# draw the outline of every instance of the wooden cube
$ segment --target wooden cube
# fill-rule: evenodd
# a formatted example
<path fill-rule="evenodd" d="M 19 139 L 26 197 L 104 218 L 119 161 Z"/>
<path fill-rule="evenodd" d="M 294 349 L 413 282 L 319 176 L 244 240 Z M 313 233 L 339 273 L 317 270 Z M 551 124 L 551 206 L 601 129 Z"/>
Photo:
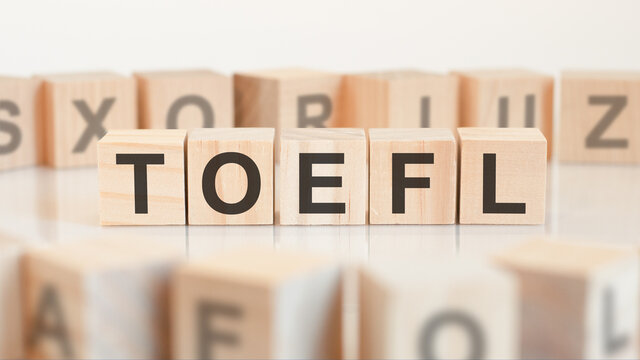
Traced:
<path fill-rule="evenodd" d="M 194 129 L 189 131 L 188 140 L 188 187 L 189 224 L 201 225 L 212 224 L 273 224 L 274 202 L 274 128 L 237 128 L 235 129 Z"/>
<path fill-rule="evenodd" d="M 461 147 L 460 161 L 459 220 L 461 224 L 543 224 L 545 220 L 545 206 L 547 155 L 546 139 L 538 129 L 514 128 L 508 129 L 486 128 L 458 128 Z"/>
<path fill-rule="evenodd" d="M 452 224 L 456 222 L 457 168 L 457 146 L 453 132 L 448 129 L 369 129 L 369 138 L 370 163 L 369 172 L 370 196 L 369 218 L 371 224 Z"/>
<path fill-rule="evenodd" d="M 234 74 L 235 110 L 235 125 L 239 127 L 272 127 L 276 129 L 276 136 L 275 147 L 277 160 L 281 129 L 310 127 L 315 128 L 336 127 L 345 125 L 342 115 L 343 111 L 342 77 L 337 74 L 326 72 L 295 68 L 280 69 L 246 72 Z"/>
<path fill-rule="evenodd" d="M 446 128 L 455 129 L 458 125 L 458 77 L 451 75 L 443 75 L 410 70 L 391 71 L 351 75 L 345 76 L 345 120 L 351 127 L 374 128 Z"/>
<path fill-rule="evenodd" d="M 486 264 L 464 261 L 436 262 L 384 262 L 373 264 L 361 270 L 360 283 L 360 359 L 445 359 L 454 358 L 477 359 L 508 359 L 518 358 L 518 342 L 519 304 L 517 283 L 510 275 Z"/>
<path fill-rule="evenodd" d="M 562 73 L 561 82 L 561 111 L 559 153 L 559 160 L 564 161 L 614 163 L 640 163 L 640 93 L 640 72 L 609 72 L 567 71 Z"/>
<path fill-rule="evenodd" d="M 551 155 L 553 123 L 553 77 L 527 70 L 510 69 L 502 70 L 483 70 L 454 72 L 460 79 L 460 127 L 534 127 L 539 128 L 548 140 L 548 154 Z"/>
<path fill-rule="evenodd" d="M 589 359 L 620 359 L 637 358 L 639 270 L 637 254 L 634 250 L 601 245 L 544 240 L 535 240 L 516 246 L 497 255 L 496 261 L 520 279 L 522 325 L 519 330 L 522 349 L 522 358 Z"/>
<path fill-rule="evenodd" d="M 21 240 L 3 233 L 0 236 L 0 354 L 1 359 L 24 359 L 23 346 L 23 326 L 21 317 L 22 311 L 22 300 L 20 285 L 20 259 L 24 250 L 24 244 Z"/>
<path fill-rule="evenodd" d="M 185 162 L 186 130 L 167 129 L 163 130 L 112 130 L 98 142 L 98 166 L 100 201 L 100 221 L 102 225 L 184 225 L 186 221 L 185 188 Z"/>
<path fill-rule="evenodd" d="M 166 71 L 140 72 L 135 74 L 138 86 L 139 123 L 141 128 L 164 129 L 216 128 L 220 127 L 225 128 L 233 127 L 233 112 L 232 85 L 230 77 L 207 70 L 186 70 L 182 71 Z"/>
<path fill-rule="evenodd" d="M 280 164 L 280 223 L 284 225 L 294 225 L 331 224 L 336 225 L 365 224 L 368 199 L 367 145 L 363 129 L 285 129 L 282 134 Z"/>
<path fill-rule="evenodd" d="M 42 130 L 41 142 L 43 143 L 42 160 L 46 165 L 58 168 L 80 166 L 96 165 L 96 142 L 111 129 L 137 129 L 136 83 L 133 78 L 110 73 L 84 73 L 82 74 L 48 75 L 37 77 L 41 82 L 39 101 L 39 126 Z"/>
<path fill-rule="evenodd" d="M 175 274 L 172 291 L 172 339 L 173 359 L 332 359 L 341 357 L 341 289 L 342 277 L 340 267 L 324 259 L 308 255 L 282 252 L 274 253 L 258 250 L 240 250 L 189 263 L 181 268 Z"/>
<path fill-rule="evenodd" d="M 184 258 L 184 249 L 178 249 L 153 240 L 120 237 L 111 239 L 87 240 L 72 242 L 45 249 L 30 251 L 25 258 L 24 301 L 27 332 L 27 354 L 28 358 L 69 359 L 93 358 L 98 359 L 145 359 L 169 357 L 168 343 L 169 339 L 168 289 L 170 272 Z"/>
<path fill-rule="evenodd" d="M 36 93 L 36 82 L 32 79 L 0 76 L 0 170 L 10 169 L 24 166 L 35 165 L 37 160 L 35 115 Z"/>

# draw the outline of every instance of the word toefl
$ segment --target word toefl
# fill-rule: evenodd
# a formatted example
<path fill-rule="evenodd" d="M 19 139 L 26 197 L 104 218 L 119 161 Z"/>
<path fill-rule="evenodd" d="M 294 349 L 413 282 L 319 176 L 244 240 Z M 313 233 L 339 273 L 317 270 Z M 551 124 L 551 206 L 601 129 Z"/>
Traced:
<path fill-rule="evenodd" d="M 279 213 L 279 223 L 285 225 L 310 224 L 366 224 L 368 211 L 370 224 L 454 224 L 458 216 L 461 224 L 544 224 L 547 145 L 545 137 L 536 128 L 458 128 L 459 145 L 451 129 L 370 129 L 368 142 L 363 129 L 339 128 L 311 129 L 284 129 L 280 140 L 279 209 L 274 205 L 274 128 L 230 128 L 226 129 L 159 130 L 111 130 L 97 143 L 100 201 L 100 217 L 102 225 L 144 225 L 177 224 L 211 225 L 240 224 L 274 224 L 274 213 Z M 458 189 L 460 195 L 459 208 L 457 204 Z"/>

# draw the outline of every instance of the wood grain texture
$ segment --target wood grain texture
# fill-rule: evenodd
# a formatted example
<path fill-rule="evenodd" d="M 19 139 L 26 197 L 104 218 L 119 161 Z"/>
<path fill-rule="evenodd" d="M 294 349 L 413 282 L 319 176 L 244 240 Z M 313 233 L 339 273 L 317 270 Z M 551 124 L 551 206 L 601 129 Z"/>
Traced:
<path fill-rule="evenodd" d="M 220 225 L 241 224 L 273 224 L 274 212 L 274 128 L 238 128 L 236 129 L 195 129 L 189 131 L 188 140 L 188 156 L 187 160 L 188 168 L 188 190 L 189 224 L 196 225 L 216 224 Z M 226 214 L 215 210 L 204 195 L 203 188 L 204 172 L 213 158 L 224 153 L 237 153 L 248 157 L 258 170 L 259 182 L 259 194 L 249 209 L 241 213 L 235 214 Z M 228 204 L 236 204 L 242 202 L 245 198 L 250 199 L 248 192 L 248 171 L 238 163 L 230 163 L 220 167 L 216 173 L 214 185 L 216 193 L 220 200 Z"/>
<path fill-rule="evenodd" d="M 341 320 L 342 272 L 339 266 L 324 258 L 305 254 L 284 252 L 274 253 L 264 250 L 239 250 L 192 262 L 179 268 L 174 277 L 172 292 L 173 359 L 209 359 L 214 358 L 237 359 L 332 359 L 341 357 Z"/>
<path fill-rule="evenodd" d="M 538 129 L 516 128 L 459 128 L 460 154 L 459 220 L 461 224 L 543 224 L 545 220 L 546 175 L 547 167 L 546 140 Z M 523 213 L 504 211 L 493 206 L 494 212 L 485 209 L 485 202 L 505 204 L 518 204 L 517 208 L 525 208 Z M 495 172 L 487 170 L 485 175 L 485 162 L 491 162 L 491 156 L 494 160 Z M 496 186 L 491 186 L 491 180 L 483 178 L 487 174 L 496 174 L 493 178 Z M 493 200 L 490 191 L 495 191 Z"/>
<path fill-rule="evenodd" d="M 167 244 L 152 240 L 124 238 L 115 238 L 72 242 L 54 247 L 29 251 L 25 258 L 24 302 L 28 341 L 27 354 L 28 358 L 95 358 L 130 359 L 168 358 L 168 286 L 170 270 L 185 257 L 183 252 Z"/>
<path fill-rule="evenodd" d="M 234 75 L 235 109 L 235 126 L 240 127 L 272 127 L 276 129 L 276 136 L 275 147 L 277 161 L 279 154 L 279 140 L 282 129 L 305 127 L 341 127 L 346 125 L 343 115 L 343 95 L 342 77 L 335 73 L 295 68 L 286 68 L 238 73 Z M 312 124 L 304 119 L 319 119 Z M 327 100 L 325 105 L 319 98 Z"/>
<path fill-rule="evenodd" d="M 499 359 L 518 358 L 519 348 L 517 333 L 519 322 L 518 284 L 508 273 L 482 263 L 459 259 L 446 263 L 432 260 L 428 262 L 378 262 L 362 268 L 360 272 L 360 355 L 360 359 L 420 359 L 431 358 L 446 359 L 450 358 Z"/>
<path fill-rule="evenodd" d="M 637 358 L 639 272 L 637 252 L 629 248 L 545 239 L 539 239 L 518 245 L 497 255 L 495 259 L 502 266 L 516 275 L 520 280 L 522 325 L 520 329 L 520 339 L 522 346 L 522 358 L 596 359 L 601 358 L 616 359 Z"/>
<path fill-rule="evenodd" d="M 10 169 L 33 165 L 37 163 L 36 123 L 35 119 L 37 82 L 32 79 L 0 76 L 0 124 L 2 124 L 2 131 L 0 131 L 0 170 Z"/>
<path fill-rule="evenodd" d="M 42 86 L 39 104 L 43 109 L 38 110 L 39 116 L 38 123 L 42 130 L 43 151 L 42 156 L 44 164 L 53 167 L 59 168 L 96 165 L 96 143 L 103 134 L 99 131 L 89 131 L 87 141 L 82 140 L 87 130 L 88 122 L 80 109 L 81 108 L 91 115 L 93 122 L 98 123 L 106 130 L 115 129 L 137 129 L 136 83 L 133 78 L 106 72 L 56 75 L 41 75 L 36 77 Z"/>
<path fill-rule="evenodd" d="M 559 152 L 559 161 L 595 163 L 640 163 L 640 92 L 640 72 L 592 71 L 564 71 L 561 76 L 561 106 Z"/>
<path fill-rule="evenodd" d="M 458 125 L 458 80 L 457 76 L 422 72 L 413 70 L 397 70 L 392 71 L 347 75 L 344 80 L 344 105 L 345 113 L 344 118 L 347 125 L 351 127 L 374 128 L 418 128 L 423 127 L 456 129 Z"/>
<path fill-rule="evenodd" d="M 456 222 L 457 199 L 457 145 L 453 132 L 448 129 L 369 129 L 369 178 L 370 194 L 369 220 L 371 224 L 452 224 Z M 429 187 L 420 189 L 408 187 L 403 191 L 404 197 L 403 211 L 393 212 L 393 156 L 406 154 L 432 155 L 431 163 L 415 164 L 408 163 L 403 166 L 402 178 L 429 178 Z M 400 180 L 395 186 L 402 187 Z"/>
<path fill-rule="evenodd" d="M 530 120 L 532 127 L 539 128 L 548 140 L 548 157 L 552 155 L 553 115 L 553 90 L 554 80 L 552 76 L 521 69 L 498 69 L 494 70 L 482 70 L 458 71 L 452 72 L 460 78 L 460 127 L 530 127 L 527 123 L 527 113 L 531 114 Z M 506 111 L 501 110 L 501 103 L 506 105 Z M 528 96 L 531 100 L 531 105 L 526 104 Z M 502 116 L 506 124 L 500 126 Z"/>
<path fill-rule="evenodd" d="M 230 77 L 208 70 L 182 70 L 180 71 L 156 71 L 135 73 L 138 86 L 138 99 L 139 121 L 140 127 L 157 129 L 174 128 L 186 129 L 207 127 L 226 128 L 233 127 L 233 99 L 232 82 Z"/>
<path fill-rule="evenodd" d="M 363 129 L 287 129 L 283 130 L 280 163 L 280 224 L 287 225 L 315 225 L 320 224 L 347 225 L 365 224 L 368 200 L 367 144 Z M 343 159 L 343 163 L 329 163 L 312 165 L 311 176 L 316 177 L 341 177 L 341 187 L 313 187 L 311 193 L 312 203 L 344 203 L 344 213 L 301 213 L 300 204 L 300 157 L 301 153 L 310 154 L 336 154 Z"/>
<path fill-rule="evenodd" d="M 100 221 L 102 225 L 182 225 L 186 224 L 185 151 L 187 130 L 166 129 L 164 130 L 112 130 L 98 142 L 98 168 L 100 199 Z M 147 182 L 147 206 L 146 213 L 136 212 L 134 164 L 116 164 L 117 154 L 162 154 L 164 164 L 150 164 L 146 166 Z"/>

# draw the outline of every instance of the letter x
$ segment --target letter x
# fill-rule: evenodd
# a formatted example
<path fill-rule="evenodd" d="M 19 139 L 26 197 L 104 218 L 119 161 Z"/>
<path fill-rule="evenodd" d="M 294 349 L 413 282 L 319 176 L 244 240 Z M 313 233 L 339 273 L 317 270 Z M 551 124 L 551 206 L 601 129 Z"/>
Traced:
<path fill-rule="evenodd" d="M 103 137 L 106 133 L 106 129 L 103 127 L 102 123 L 116 99 L 112 97 L 103 100 L 97 112 L 94 115 L 87 104 L 84 100 L 74 100 L 73 103 L 88 125 L 82 135 L 73 149 L 73 153 L 81 153 L 85 151 L 91 141 L 93 136 L 95 136 L 99 139 Z"/>

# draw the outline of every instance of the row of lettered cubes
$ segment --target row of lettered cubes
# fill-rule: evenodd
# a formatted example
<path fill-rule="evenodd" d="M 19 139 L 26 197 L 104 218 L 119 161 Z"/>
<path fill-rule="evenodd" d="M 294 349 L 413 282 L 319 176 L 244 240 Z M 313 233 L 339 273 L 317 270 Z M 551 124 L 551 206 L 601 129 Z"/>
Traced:
<path fill-rule="evenodd" d="M 0 77 L 0 169 L 40 163 L 55 167 L 95 165 L 95 142 L 109 129 L 149 128 L 254 127 L 293 128 L 298 127 L 355 127 L 359 128 L 416 127 L 454 128 L 460 127 L 538 127 L 552 144 L 553 112 L 553 77 L 524 70 L 464 71 L 444 75 L 410 71 L 394 71 L 344 76 L 331 73 L 298 69 L 240 72 L 231 78 L 209 71 L 201 70 L 137 73 L 133 78 L 110 73 L 98 73 L 36 76 L 32 79 Z M 640 163 L 640 147 L 636 143 L 640 137 L 637 94 L 640 90 L 640 75 L 636 73 L 602 72 L 566 72 L 562 74 L 559 155 L 561 160 L 576 161 Z"/>
<path fill-rule="evenodd" d="M 340 128 L 318 129 L 284 129 L 281 134 L 279 176 L 274 175 L 274 128 L 221 128 L 215 129 L 111 130 L 98 143 L 98 164 L 101 225 L 228 225 L 232 224 L 335 225 L 355 225 L 368 223 L 375 224 L 454 224 L 458 218 L 462 224 L 544 224 L 547 158 L 547 141 L 537 128 L 460 128 L 456 130 L 428 128 L 410 129 L 368 129 L 368 138 L 363 129 Z"/>
<path fill-rule="evenodd" d="M 494 256 L 489 262 L 460 258 L 391 263 L 345 264 L 307 253 L 292 253 L 255 249 L 239 249 L 185 262 L 184 254 L 161 242 L 122 238 L 72 242 L 18 252 L 0 251 L 5 264 L 10 256 L 23 264 L 19 272 L 0 276 L 4 290 L 0 295 L 0 358 L 101 359 L 195 359 L 224 358 L 328 359 L 357 354 L 360 358 L 385 359 L 399 358 L 538 359 L 591 359 L 638 358 L 639 270 L 637 249 L 546 239 L 521 243 Z"/>

